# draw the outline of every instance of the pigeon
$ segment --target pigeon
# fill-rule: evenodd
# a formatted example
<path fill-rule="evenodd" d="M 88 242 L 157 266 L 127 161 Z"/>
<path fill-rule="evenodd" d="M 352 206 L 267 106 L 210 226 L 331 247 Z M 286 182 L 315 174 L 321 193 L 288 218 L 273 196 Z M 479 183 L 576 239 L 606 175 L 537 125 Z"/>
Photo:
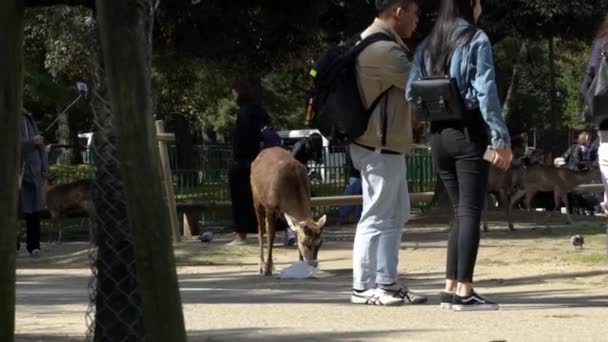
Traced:
<path fill-rule="evenodd" d="M 576 234 L 577 235 L 573 235 L 570 239 L 571 244 L 576 248 L 583 248 L 584 243 L 584 239 L 582 235 Z"/>
<path fill-rule="evenodd" d="M 206 231 L 199 236 L 199 240 L 204 243 L 208 243 L 212 241 L 213 237 L 213 232 L 209 231 Z"/>

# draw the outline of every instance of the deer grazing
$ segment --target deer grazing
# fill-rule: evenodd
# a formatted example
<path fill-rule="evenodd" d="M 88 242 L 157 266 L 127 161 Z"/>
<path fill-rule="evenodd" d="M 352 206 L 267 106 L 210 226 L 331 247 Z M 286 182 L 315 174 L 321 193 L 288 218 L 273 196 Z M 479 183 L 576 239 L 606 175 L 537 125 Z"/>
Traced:
<path fill-rule="evenodd" d="M 326 215 L 317 221 L 313 220 L 311 209 L 311 187 L 305 166 L 292 157 L 289 152 L 281 148 L 275 147 L 263 150 L 253 162 L 251 170 L 251 184 L 254 204 L 258 225 L 258 239 L 260 250 L 260 256 L 259 269 L 260 273 L 271 277 L 273 269 L 272 250 L 275 237 L 275 225 L 278 215 L 284 215 L 291 229 L 297 232 L 299 258 L 312 265 L 318 265 L 317 257 L 321 242 L 321 235 L 326 222 Z M 268 244 L 268 255 L 264 261 L 264 233 Z"/>
<path fill-rule="evenodd" d="M 595 169 L 584 171 L 574 171 L 564 168 L 557 168 L 553 166 L 537 165 L 530 165 L 526 170 L 522 184 L 523 188 L 513 195 L 509 206 L 511 207 L 517 202 L 525 196 L 526 209 L 530 212 L 532 200 L 537 192 L 544 191 L 553 191 L 554 195 L 555 208 L 554 211 L 559 211 L 562 203 L 568 208 L 568 200 L 566 195 L 576 187 L 581 184 L 588 183 L 595 180 L 599 180 L 601 176 L 599 170 Z M 566 212 L 567 216 L 567 223 L 573 222 L 568 212 Z M 554 213 L 552 212 L 549 217 Z"/>
<path fill-rule="evenodd" d="M 53 175 L 48 175 L 45 179 L 44 186 L 44 190 L 46 194 L 46 205 L 51 217 L 52 230 L 56 229 L 58 234 L 57 243 L 61 243 L 62 239 L 62 228 L 58 220 L 65 217 L 70 213 L 86 213 L 91 218 L 90 229 L 90 238 L 92 239 L 93 235 L 92 230 L 92 217 L 94 210 L 94 206 L 92 196 L 93 185 L 92 180 L 86 179 L 64 184 L 57 184 L 56 179 Z"/>

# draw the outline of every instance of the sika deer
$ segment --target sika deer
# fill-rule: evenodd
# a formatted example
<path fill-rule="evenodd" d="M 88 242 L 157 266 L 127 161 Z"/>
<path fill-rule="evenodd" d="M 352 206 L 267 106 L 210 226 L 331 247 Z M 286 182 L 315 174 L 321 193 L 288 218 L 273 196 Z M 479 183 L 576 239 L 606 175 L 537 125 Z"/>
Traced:
<path fill-rule="evenodd" d="M 275 234 L 275 223 L 278 216 L 284 214 L 291 229 L 297 232 L 299 258 L 313 265 L 317 265 L 317 257 L 321 242 L 321 234 L 326 221 L 326 216 L 315 222 L 312 217 L 311 206 L 311 187 L 305 166 L 292 157 L 289 152 L 281 148 L 269 148 L 262 151 L 254 161 L 251 170 L 251 182 L 254 206 L 258 223 L 258 238 L 260 249 L 260 258 L 259 269 L 260 273 L 268 276 L 272 275 L 273 268 L 272 251 Z M 268 245 L 268 256 L 264 262 L 264 234 L 265 232 Z"/>
<path fill-rule="evenodd" d="M 571 191 L 578 185 L 590 182 L 594 180 L 599 180 L 601 176 L 599 170 L 595 169 L 587 171 L 574 171 L 564 168 L 557 168 L 552 166 L 538 165 L 527 166 L 525 175 L 523 178 L 523 189 L 518 191 L 512 198 L 510 205 L 511 207 L 518 201 L 525 196 L 525 203 L 529 212 L 531 209 L 531 202 L 537 192 L 544 191 L 553 191 L 554 195 L 555 207 L 554 211 L 559 211 L 561 207 L 560 198 L 566 207 L 568 207 L 567 193 Z M 566 212 L 568 224 L 573 222 L 568 212 Z M 552 212 L 549 217 L 553 214 Z"/>
<path fill-rule="evenodd" d="M 92 227 L 94 207 L 92 196 L 92 180 L 88 179 L 80 180 L 71 183 L 61 184 L 57 184 L 54 176 L 50 175 L 45 178 L 44 188 L 46 195 L 46 205 L 51 217 L 52 228 L 57 229 L 58 235 L 57 242 L 61 244 L 62 238 L 62 228 L 58 221 L 59 219 L 64 217 L 69 213 L 75 212 L 88 214 L 90 221 L 90 239 L 93 239 Z"/>

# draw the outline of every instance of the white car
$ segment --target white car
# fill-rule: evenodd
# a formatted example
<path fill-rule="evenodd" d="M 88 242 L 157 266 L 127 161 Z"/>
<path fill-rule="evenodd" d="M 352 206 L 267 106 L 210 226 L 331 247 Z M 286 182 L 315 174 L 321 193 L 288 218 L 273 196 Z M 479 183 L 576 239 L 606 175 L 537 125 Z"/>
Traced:
<path fill-rule="evenodd" d="M 315 133 L 321 135 L 323 143 L 322 160 L 322 164 L 316 164 L 315 162 L 309 161 L 308 165 L 312 173 L 316 173 L 319 179 L 324 182 L 337 180 L 344 177 L 344 172 L 346 161 L 345 148 L 337 147 L 338 148 L 330 147 L 329 140 L 321 134 L 319 130 L 315 129 L 301 129 L 297 130 L 285 130 L 277 132 L 281 140 L 284 147 L 290 148 L 298 141 Z"/>

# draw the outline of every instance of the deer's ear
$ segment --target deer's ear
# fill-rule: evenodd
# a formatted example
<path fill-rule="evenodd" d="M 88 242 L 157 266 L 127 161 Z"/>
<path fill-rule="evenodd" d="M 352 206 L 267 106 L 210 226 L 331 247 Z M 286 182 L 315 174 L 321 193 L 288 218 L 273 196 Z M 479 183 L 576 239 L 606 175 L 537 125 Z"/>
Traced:
<path fill-rule="evenodd" d="M 316 223 L 317 227 L 319 228 L 323 228 L 325 225 L 327 220 L 327 216 L 325 215 L 323 215 Z"/>
<path fill-rule="evenodd" d="M 297 231 L 297 225 L 295 224 L 296 220 L 292 217 L 285 213 L 284 215 L 290 229 L 294 231 Z"/>

